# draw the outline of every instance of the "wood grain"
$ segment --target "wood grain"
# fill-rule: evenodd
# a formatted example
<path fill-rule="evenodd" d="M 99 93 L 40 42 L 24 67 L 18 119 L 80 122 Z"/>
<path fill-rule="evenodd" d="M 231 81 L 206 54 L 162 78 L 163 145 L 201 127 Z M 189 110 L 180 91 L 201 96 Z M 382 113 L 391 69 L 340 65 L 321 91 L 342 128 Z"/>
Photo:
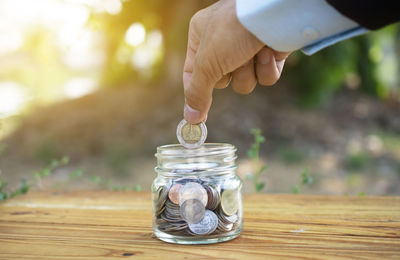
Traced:
<path fill-rule="evenodd" d="M 68 259 L 72 258 L 85 259 L 105 258 L 168 259 L 207 259 L 211 258 L 226 259 L 291 259 L 295 258 L 306 259 L 400 259 L 400 197 L 368 197 L 284 195 L 246 195 L 244 200 L 245 210 L 244 229 L 241 236 L 234 240 L 220 244 L 191 246 L 170 244 L 160 241 L 152 235 L 150 194 L 145 192 L 38 192 L 19 197 L 0 204 L 0 259 Z"/>

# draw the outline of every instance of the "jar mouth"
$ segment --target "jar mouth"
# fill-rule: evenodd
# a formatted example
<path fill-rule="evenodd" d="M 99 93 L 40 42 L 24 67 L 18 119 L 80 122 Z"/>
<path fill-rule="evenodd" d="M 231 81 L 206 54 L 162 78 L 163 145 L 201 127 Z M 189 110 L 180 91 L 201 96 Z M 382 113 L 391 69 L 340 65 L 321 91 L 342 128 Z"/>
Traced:
<path fill-rule="evenodd" d="M 159 157 L 166 158 L 170 157 L 181 158 L 192 158 L 210 156 L 218 156 L 229 155 L 236 152 L 237 148 L 231 144 L 223 143 L 206 143 L 198 148 L 194 149 L 188 149 L 184 147 L 180 144 L 175 144 L 165 145 L 157 147 L 157 152 L 154 157 L 161 158 Z"/>
<path fill-rule="evenodd" d="M 235 163 L 236 157 L 236 149 L 232 144 L 218 143 L 207 143 L 196 149 L 188 149 L 179 144 L 166 145 L 158 147 L 155 155 L 157 158 L 157 167 L 154 169 L 160 174 L 167 176 L 187 175 L 191 174 L 196 175 L 221 175 L 232 172 L 237 167 Z"/>

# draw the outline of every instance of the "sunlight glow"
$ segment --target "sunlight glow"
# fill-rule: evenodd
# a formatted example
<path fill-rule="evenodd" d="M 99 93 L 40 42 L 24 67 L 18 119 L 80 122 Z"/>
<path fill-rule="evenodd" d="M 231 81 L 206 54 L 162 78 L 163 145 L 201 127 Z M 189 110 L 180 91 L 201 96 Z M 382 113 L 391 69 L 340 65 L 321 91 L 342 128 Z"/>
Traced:
<path fill-rule="evenodd" d="M 133 53 L 131 62 L 134 67 L 141 69 L 145 69 L 150 67 L 152 63 L 151 60 L 151 51 L 147 48 L 141 47 L 143 48 L 139 48 Z"/>
<path fill-rule="evenodd" d="M 122 5 L 121 0 L 64 0 L 67 2 L 75 4 L 84 5 L 88 6 L 89 7 L 94 11 L 92 12 L 99 13 L 106 12 L 112 15 L 115 15 L 121 12 L 122 8 Z"/>
<path fill-rule="evenodd" d="M 13 32 L 5 33 L 0 33 L 0 54 L 1 54 L 14 51 L 18 49 L 22 44 L 23 42 L 22 34 L 20 32 L 16 31 L 11 31 Z"/>
<path fill-rule="evenodd" d="M 162 34 L 159 30 L 153 30 L 149 32 L 147 39 L 147 45 L 151 48 L 157 48 L 161 47 L 163 39 Z"/>
<path fill-rule="evenodd" d="M 141 23 L 135 23 L 130 26 L 125 35 L 125 41 L 130 45 L 134 47 L 139 45 L 145 41 L 146 33 L 146 31 L 144 27 Z"/>
<path fill-rule="evenodd" d="M 161 57 L 162 53 L 162 34 L 159 30 L 155 30 L 149 32 L 147 39 L 144 44 L 135 48 L 131 58 L 131 63 L 132 67 L 142 70 L 150 69 L 157 61 Z"/>
<path fill-rule="evenodd" d="M 101 49 L 97 48 L 93 48 L 97 43 L 102 42 L 102 36 L 99 32 L 95 32 L 88 29 L 81 29 L 76 31 L 76 32 L 72 39 L 74 40 L 64 51 L 63 56 L 63 60 L 65 64 L 71 68 L 84 70 L 85 69 L 93 69 L 101 67 L 105 61 L 106 57 L 105 53 Z"/>
<path fill-rule="evenodd" d="M 63 89 L 64 93 L 67 98 L 78 98 L 85 95 L 89 94 L 96 90 L 98 85 L 96 80 L 95 80 L 91 78 L 75 78 L 71 79 L 64 85 Z"/>
<path fill-rule="evenodd" d="M 118 0 L 107 0 L 109 1 L 105 1 L 104 7 L 107 13 L 114 15 L 119 14 L 122 9 L 122 5 L 120 1 Z"/>
<path fill-rule="evenodd" d="M 24 101 L 24 94 L 21 86 L 14 82 L 0 82 L 0 117 L 6 117 L 13 114 L 17 113 L 18 111 L 21 107 Z"/>

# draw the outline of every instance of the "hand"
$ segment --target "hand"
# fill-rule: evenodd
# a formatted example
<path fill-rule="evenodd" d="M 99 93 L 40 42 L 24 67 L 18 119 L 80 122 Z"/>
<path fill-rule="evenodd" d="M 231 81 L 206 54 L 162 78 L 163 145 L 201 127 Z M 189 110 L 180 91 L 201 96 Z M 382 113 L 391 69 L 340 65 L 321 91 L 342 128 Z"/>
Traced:
<path fill-rule="evenodd" d="M 235 92 L 242 94 L 250 94 L 258 81 L 262 85 L 273 85 L 280 77 L 285 60 L 289 54 L 288 52 L 277 52 L 268 47 L 242 26 L 236 16 L 235 0 L 222 0 L 196 13 L 192 18 L 190 23 L 187 52 L 184 68 L 183 77 L 185 100 L 184 118 L 191 123 L 198 123 L 206 120 L 212 101 L 212 93 L 214 88 L 220 89 L 228 86 L 230 82 Z"/>

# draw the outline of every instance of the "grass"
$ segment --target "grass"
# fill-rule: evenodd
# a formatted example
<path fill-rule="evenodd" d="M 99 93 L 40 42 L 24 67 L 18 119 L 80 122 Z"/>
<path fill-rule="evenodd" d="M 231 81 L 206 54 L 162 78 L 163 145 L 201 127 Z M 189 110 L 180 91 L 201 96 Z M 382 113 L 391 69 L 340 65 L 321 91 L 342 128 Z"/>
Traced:
<path fill-rule="evenodd" d="M 296 194 L 300 194 L 303 193 L 303 187 L 307 185 L 311 185 L 313 182 L 313 177 L 309 175 L 309 170 L 308 168 L 304 168 L 300 175 L 301 175 L 301 178 L 299 184 L 297 185 L 292 186 L 292 193 Z"/>
<path fill-rule="evenodd" d="M 247 152 L 248 157 L 252 160 L 253 170 L 253 172 L 246 175 L 246 179 L 253 181 L 253 185 L 255 192 L 260 192 L 264 189 L 265 185 L 265 182 L 260 182 L 260 177 L 261 173 L 265 171 L 268 167 L 266 165 L 261 163 L 260 161 L 260 157 L 259 153 L 260 151 L 260 147 L 263 142 L 265 142 L 265 138 L 262 134 L 262 133 L 261 129 L 251 129 L 251 134 L 253 135 L 254 141 L 251 146 L 251 147 Z"/>
<path fill-rule="evenodd" d="M 60 159 L 52 159 L 50 163 L 46 165 L 43 169 L 34 172 L 29 179 L 22 179 L 19 186 L 16 188 L 9 188 L 6 181 L 3 178 L 1 168 L 0 171 L 0 201 L 12 198 L 19 195 L 25 194 L 31 190 L 32 188 L 43 189 L 43 179 L 49 178 L 59 169 L 68 165 L 69 163 L 69 158 L 65 156 Z M 125 190 L 141 191 L 142 189 L 141 185 L 136 185 L 132 187 L 117 185 L 112 185 L 108 179 L 101 178 L 100 176 L 90 175 L 85 175 L 83 169 L 75 169 L 69 173 L 69 180 L 71 181 L 75 179 L 84 180 L 88 180 L 89 182 L 94 184 L 102 189 L 105 189 L 117 191 L 127 191 Z M 7 147 L 3 144 L 0 144 L 0 156 L 4 153 Z M 60 183 L 54 184 L 55 188 L 60 187 Z"/>

